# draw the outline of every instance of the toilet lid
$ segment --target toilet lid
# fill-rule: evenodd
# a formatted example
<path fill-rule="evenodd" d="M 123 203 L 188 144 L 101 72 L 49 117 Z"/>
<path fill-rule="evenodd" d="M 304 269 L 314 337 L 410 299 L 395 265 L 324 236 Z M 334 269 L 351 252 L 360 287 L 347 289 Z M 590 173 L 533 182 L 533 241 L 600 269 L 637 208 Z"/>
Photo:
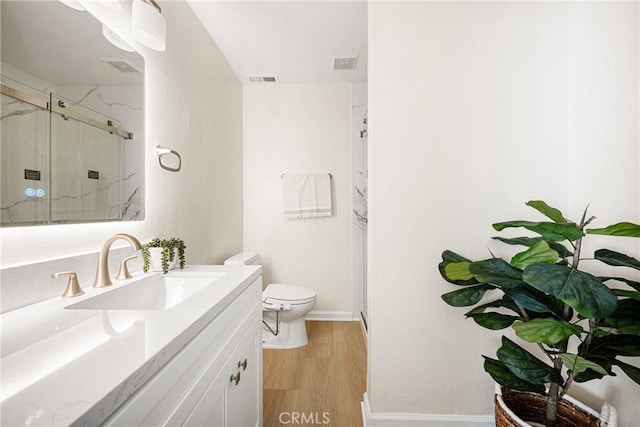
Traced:
<path fill-rule="evenodd" d="M 294 285 L 280 284 L 270 284 L 263 292 L 263 302 L 279 301 L 297 304 L 308 302 L 316 299 L 316 292 L 310 289 Z"/>

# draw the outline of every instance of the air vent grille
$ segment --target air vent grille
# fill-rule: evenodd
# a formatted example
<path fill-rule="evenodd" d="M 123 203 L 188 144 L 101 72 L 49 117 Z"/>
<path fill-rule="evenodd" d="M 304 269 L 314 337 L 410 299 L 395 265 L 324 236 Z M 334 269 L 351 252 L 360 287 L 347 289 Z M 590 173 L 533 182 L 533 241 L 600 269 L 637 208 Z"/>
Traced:
<path fill-rule="evenodd" d="M 124 59 L 115 59 L 101 58 L 102 60 L 111 65 L 120 71 L 124 73 L 140 73 L 140 71 L 135 67 Z"/>
<path fill-rule="evenodd" d="M 337 71 L 340 70 L 355 70 L 357 66 L 358 60 L 358 55 L 354 56 L 349 56 L 333 57 L 333 70 Z"/>
<path fill-rule="evenodd" d="M 250 82 L 263 83 L 275 83 L 279 82 L 277 75 L 270 75 L 266 76 L 260 75 L 249 75 L 247 76 Z"/>

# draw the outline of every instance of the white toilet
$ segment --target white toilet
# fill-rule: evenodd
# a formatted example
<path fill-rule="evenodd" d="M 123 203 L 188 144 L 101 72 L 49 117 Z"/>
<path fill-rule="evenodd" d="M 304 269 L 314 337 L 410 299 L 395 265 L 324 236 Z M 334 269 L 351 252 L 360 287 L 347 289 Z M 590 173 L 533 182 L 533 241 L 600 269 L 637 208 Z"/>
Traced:
<path fill-rule="evenodd" d="M 314 308 L 317 298 L 316 292 L 310 289 L 294 285 L 280 284 L 269 284 L 263 291 L 262 299 L 263 313 L 263 348 L 286 349 L 301 347 L 308 343 L 304 317 Z M 225 261 L 224 265 L 260 265 L 259 254 L 255 252 L 245 252 L 233 256 Z"/>

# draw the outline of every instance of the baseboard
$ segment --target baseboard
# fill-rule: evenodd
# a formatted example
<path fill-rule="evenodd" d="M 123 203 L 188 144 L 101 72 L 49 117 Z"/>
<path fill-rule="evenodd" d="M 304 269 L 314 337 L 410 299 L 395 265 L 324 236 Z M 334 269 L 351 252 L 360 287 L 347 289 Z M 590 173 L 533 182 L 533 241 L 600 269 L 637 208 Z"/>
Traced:
<path fill-rule="evenodd" d="M 305 316 L 305 320 L 314 321 L 356 321 L 360 320 L 356 317 L 355 319 L 352 312 L 342 311 L 311 311 Z"/>
<path fill-rule="evenodd" d="M 367 393 L 364 393 L 362 404 L 363 427 L 445 427 L 449 426 L 454 427 L 495 427 L 494 416 L 443 415 L 439 414 L 397 413 L 372 413 L 371 410 Z"/>

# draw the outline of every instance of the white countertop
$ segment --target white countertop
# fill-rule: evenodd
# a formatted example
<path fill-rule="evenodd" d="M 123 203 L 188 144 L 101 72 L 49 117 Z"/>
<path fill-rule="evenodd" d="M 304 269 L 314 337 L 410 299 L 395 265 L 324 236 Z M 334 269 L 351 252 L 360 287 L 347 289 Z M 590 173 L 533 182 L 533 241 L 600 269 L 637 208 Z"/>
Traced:
<path fill-rule="evenodd" d="M 261 274 L 261 266 L 188 266 L 183 270 L 175 270 L 167 275 L 195 272 L 218 274 L 220 277 L 179 304 L 167 310 L 123 310 L 65 309 L 65 307 L 122 286 L 134 286 L 137 280 L 155 273 L 148 273 L 106 288 L 84 288 L 85 294 L 74 298 L 53 298 L 0 315 L 1 335 L 1 382 L 0 392 L 1 426 L 98 425 L 142 385 Z"/>

